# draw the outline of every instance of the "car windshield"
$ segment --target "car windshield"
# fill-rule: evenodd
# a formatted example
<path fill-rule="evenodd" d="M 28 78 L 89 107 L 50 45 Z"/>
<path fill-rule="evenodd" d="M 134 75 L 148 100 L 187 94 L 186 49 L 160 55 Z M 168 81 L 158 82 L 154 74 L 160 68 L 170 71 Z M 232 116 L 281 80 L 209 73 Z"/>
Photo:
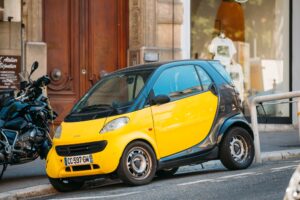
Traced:
<path fill-rule="evenodd" d="M 120 73 L 110 76 L 106 77 L 95 86 L 91 91 L 86 94 L 74 108 L 71 113 L 84 113 L 102 111 L 109 110 L 116 111 L 123 108 L 131 105 L 139 94 L 149 77 L 153 70 L 141 70 L 139 71 L 135 71 Z"/>

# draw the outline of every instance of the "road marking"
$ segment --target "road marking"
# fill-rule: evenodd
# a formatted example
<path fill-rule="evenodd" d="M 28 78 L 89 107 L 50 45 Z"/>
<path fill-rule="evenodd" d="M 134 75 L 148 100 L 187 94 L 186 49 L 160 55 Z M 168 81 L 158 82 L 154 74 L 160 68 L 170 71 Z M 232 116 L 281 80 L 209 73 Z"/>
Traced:
<path fill-rule="evenodd" d="M 277 170 L 275 171 L 287 169 L 299 166 L 297 165 L 288 165 L 290 166 L 286 166 L 275 168 L 271 168 L 272 171 Z"/>
<path fill-rule="evenodd" d="M 78 200 L 93 199 L 98 199 L 111 198 L 122 197 L 131 195 L 139 193 L 142 193 L 140 192 L 127 192 L 129 193 L 124 193 L 111 195 L 99 196 L 90 196 L 82 197 L 66 198 L 59 198 L 54 200 Z"/>
<path fill-rule="evenodd" d="M 246 172 L 248 173 L 243 173 L 239 174 L 231 175 L 220 177 L 218 178 L 223 179 L 233 178 L 240 177 L 250 175 L 254 175 L 257 173 L 255 172 Z"/>
<path fill-rule="evenodd" d="M 178 186 L 182 186 L 194 184 L 206 182 L 211 182 L 215 180 L 212 179 L 205 179 L 201 180 L 190 182 L 182 183 L 176 185 Z"/>
<path fill-rule="evenodd" d="M 191 182 L 181 183 L 176 185 L 178 186 L 182 186 L 195 184 L 199 183 L 208 182 L 221 182 L 225 180 L 223 179 L 234 178 L 244 178 L 249 175 L 255 175 L 258 173 L 254 172 L 246 172 L 248 173 L 244 173 L 232 175 L 225 176 L 214 179 L 205 179 Z"/>

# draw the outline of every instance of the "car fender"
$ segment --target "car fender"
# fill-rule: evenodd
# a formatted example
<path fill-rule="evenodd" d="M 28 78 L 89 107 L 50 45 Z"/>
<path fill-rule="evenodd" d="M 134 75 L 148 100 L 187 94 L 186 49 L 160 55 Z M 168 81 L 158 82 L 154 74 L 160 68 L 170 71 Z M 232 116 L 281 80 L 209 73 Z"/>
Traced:
<path fill-rule="evenodd" d="M 108 144 L 113 143 L 118 152 L 115 153 L 119 154 L 119 159 L 120 159 L 126 147 L 131 143 L 135 141 L 143 141 L 151 146 L 156 155 L 157 159 L 159 159 L 159 153 L 158 153 L 156 144 L 154 136 L 154 132 L 149 134 L 149 133 L 142 131 L 131 131 L 133 132 L 128 132 L 125 134 L 120 133 L 120 134 L 111 135 L 107 138 L 108 140 Z M 109 140 L 113 140 L 113 142 L 109 142 Z M 106 133 L 109 134 L 111 133 Z"/>
<path fill-rule="evenodd" d="M 250 125 L 247 121 L 243 115 L 244 114 L 238 114 L 226 119 L 220 129 L 218 133 L 217 141 L 218 145 L 222 140 L 230 128 L 235 127 L 241 127 L 247 130 L 251 136 L 253 138 L 254 138 L 252 129 Z"/>

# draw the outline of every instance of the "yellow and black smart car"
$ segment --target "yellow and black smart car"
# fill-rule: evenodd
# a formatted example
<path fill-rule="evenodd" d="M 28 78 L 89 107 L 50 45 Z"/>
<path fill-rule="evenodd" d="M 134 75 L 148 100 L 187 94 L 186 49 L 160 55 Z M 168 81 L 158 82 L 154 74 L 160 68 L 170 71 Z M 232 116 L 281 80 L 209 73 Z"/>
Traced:
<path fill-rule="evenodd" d="M 172 175 L 177 171 L 178 167 L 218 159 L 229 169 L 244 169 L 251 165 L 254 156 L 253 133 L 242 113 L 240 99 L 233 85 L 229 76 L 222 65 L 215 61 L 189 60 L 187 61 L 176 61 L 165 63 L 155 63 L 142 65 L 119 70 L 104 77 L 77 103 L 61 125 L 56 131 L 53 141 L 53 145 L 46 160 L 46 171 L 52 185 L 59 191 L 68 191 L 78 189 L 82 186 L 85 180 L 108 175 L 116 175 L 126 183 L 134 185 L 140 185 L 149 183 L 155 175 L 162 176 Z"/>

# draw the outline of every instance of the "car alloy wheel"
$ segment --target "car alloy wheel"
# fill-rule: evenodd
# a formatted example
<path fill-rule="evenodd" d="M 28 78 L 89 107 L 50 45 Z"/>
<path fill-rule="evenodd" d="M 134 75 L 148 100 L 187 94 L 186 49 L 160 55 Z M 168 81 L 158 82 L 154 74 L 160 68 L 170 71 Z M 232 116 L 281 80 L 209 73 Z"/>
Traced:
<path fill-rule="evenodd" d="M 247 158 L 249 153 L 248 150 L 248 145 L 244 138 L 240 136 L 234 136 L 236 137 L 232 137 L 232 139 L 230 143 L 230 151 L 233 158 L 236 162 L 243 163 Z"/>
<path fill-rule="evenodd" d="M 244 169 L 250 166 L 254 158 L 254 146 L 253 139 L 250 134 L 247 130 L 241 127 L 233 127 L 224 135 L 222 141 L 220 145 L 220 152 L 219 150 L 220 159 L 222 163 L 226 168 L 234 170 L 243 169 Z"/>
<path fill-rule="evenodd" d="M 147 144 L 140 141 L 136 141 L 131 143 L 126 147 L 120 160 L 119 167 L 118 165 L 117 173 L 120 179 L 124 182 L 131 185 L 141 185 L 149 183 L 153 178 L 155 174 L 157 162 L 155 154 L 152 148 Z"/>
<path fill-rule="evenodd" d="M 148 177 L 151 171 L 153 165 L 149 154 L 146 150 L 141 147 L 133 147 L 129 152 L 129 153 L 126 160 L 127 160 L 127 168 L 128 170 L 131 174 L 134 177 L 138 180 L 142 180 Z"/>

